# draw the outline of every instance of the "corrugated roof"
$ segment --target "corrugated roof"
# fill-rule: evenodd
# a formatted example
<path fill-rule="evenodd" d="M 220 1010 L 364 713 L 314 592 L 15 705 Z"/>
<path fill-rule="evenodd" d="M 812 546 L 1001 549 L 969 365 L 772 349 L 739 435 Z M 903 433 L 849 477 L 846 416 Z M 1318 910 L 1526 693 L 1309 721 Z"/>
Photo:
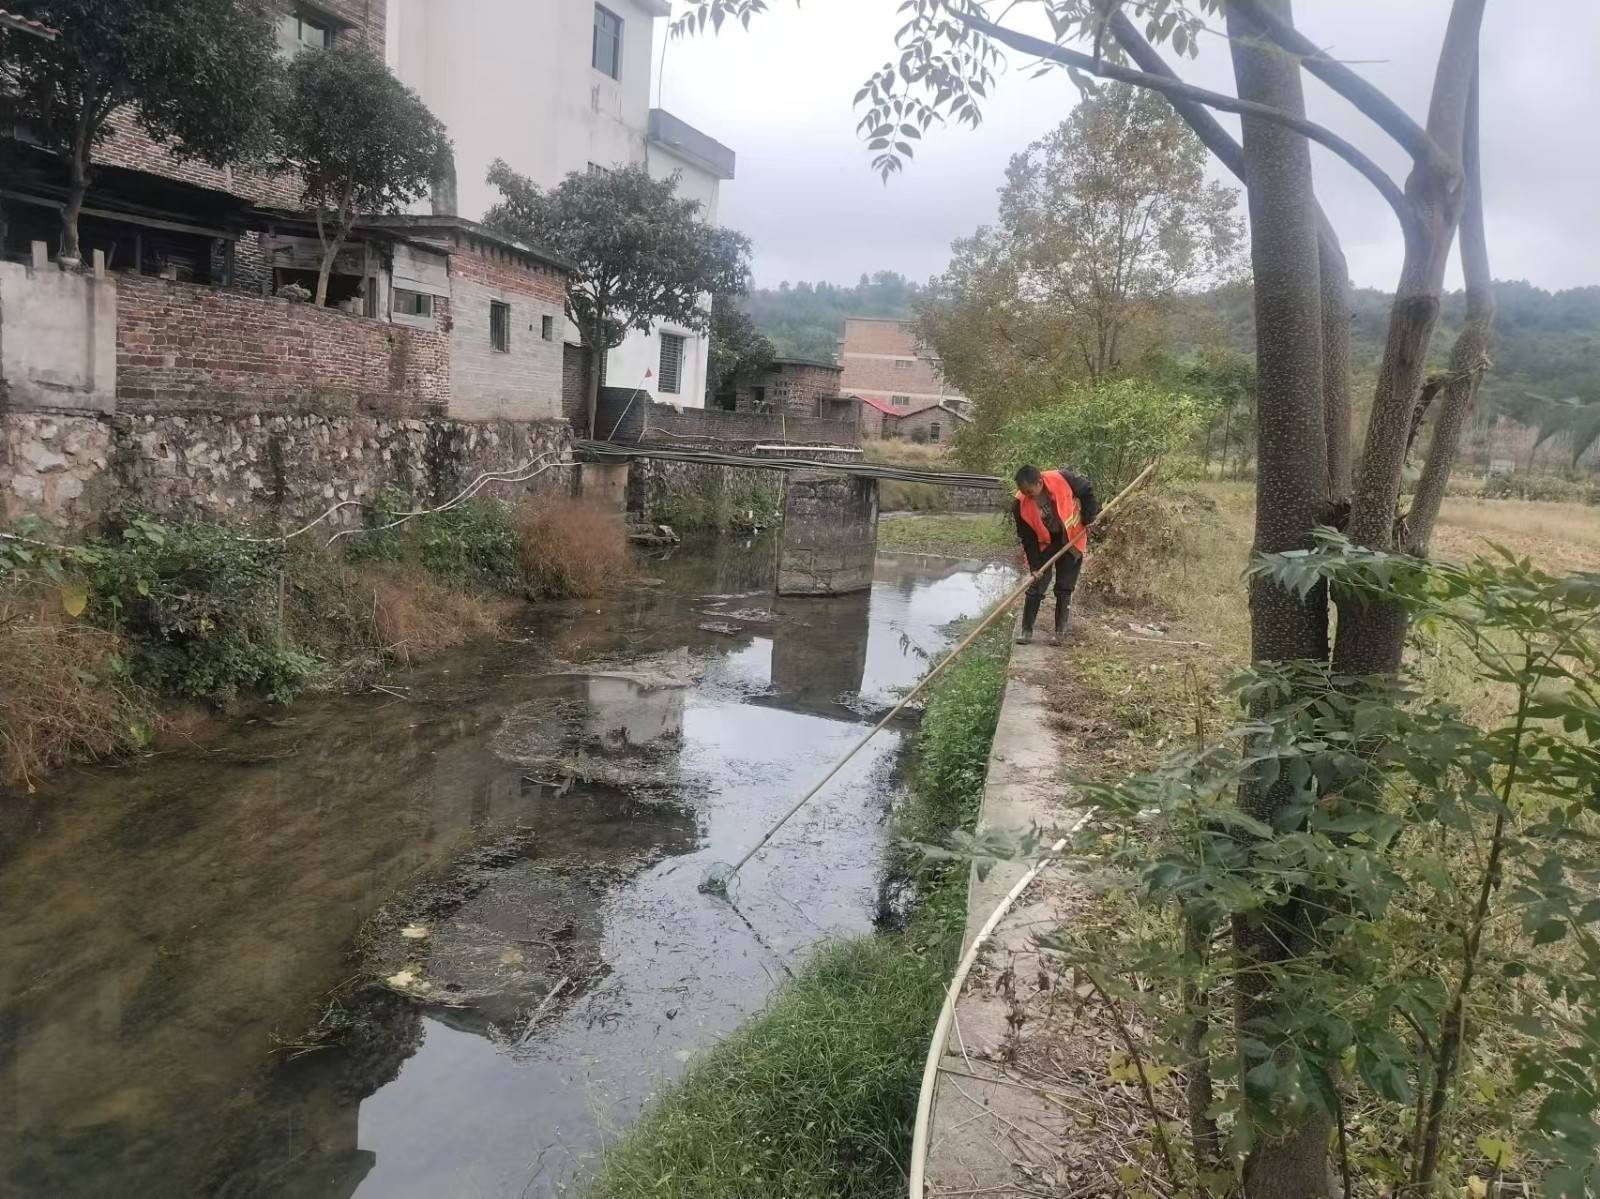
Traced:
<path fill-rule="evenodd" d="M 20 30 L 53 41 L 58 35 L 58 30 L 39 21 L 28 18 L 0 9 L 0 25 Z"/>

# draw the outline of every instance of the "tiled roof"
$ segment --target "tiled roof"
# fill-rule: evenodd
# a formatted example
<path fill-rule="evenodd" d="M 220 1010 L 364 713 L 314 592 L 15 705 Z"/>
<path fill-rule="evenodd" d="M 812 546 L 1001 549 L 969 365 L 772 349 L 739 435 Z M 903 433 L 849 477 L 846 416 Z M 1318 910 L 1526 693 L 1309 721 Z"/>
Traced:
<path fill-rule="evenodd" d="M 0 26 L 11 27 L 52 40 L 58 35 L 58 30 L 39 21 L 10 13 L 0 8 Z"/>
<path fill-rule="evenodd" d="M 862 402 L 870 405 L 886 415 L 897 418 L 902 418 L 921 413 L 934 408 L 944 408 L 953 415 L 963 420 L 971 419 L 953 408 L 948 407 L 943 400 L 930 401 L 915 407 L 896 407 L 889 403 L 873 397 L 858 396 Z"/>

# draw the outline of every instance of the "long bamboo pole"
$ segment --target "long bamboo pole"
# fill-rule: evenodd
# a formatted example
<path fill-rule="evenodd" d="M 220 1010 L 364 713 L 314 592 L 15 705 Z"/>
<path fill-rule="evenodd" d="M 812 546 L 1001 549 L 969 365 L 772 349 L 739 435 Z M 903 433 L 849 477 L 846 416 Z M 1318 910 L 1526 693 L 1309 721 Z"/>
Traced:
<path fill-rule="evenodd" d="M 1010 593 L 934 668 L 832 766 L 827 773 L 786 812 L 783 817 L 722 876 L 708 879 L 700 885 L 701 892 L 725 893 L 730 883 L 746 863 L 766 845 L 778 831 L 833 779 L 846 764 L 882 729 L 936 679 L 990 626 L 1013 606 L 1019 598 L 1062 557 L 1072 550 L 1068 544 L 1053 555 Z M 1103 521 L 1154 474 L 1158 463 L 1152 461 L 1130 484 L 1102 508 L 1095 523 Z"/>

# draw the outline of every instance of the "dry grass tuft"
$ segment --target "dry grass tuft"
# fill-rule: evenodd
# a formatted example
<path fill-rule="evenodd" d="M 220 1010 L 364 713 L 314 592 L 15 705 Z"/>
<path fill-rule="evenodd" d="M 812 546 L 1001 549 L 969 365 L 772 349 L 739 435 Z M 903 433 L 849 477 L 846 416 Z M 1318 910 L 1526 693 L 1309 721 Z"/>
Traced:
<path fill-rule="evenodd" d="M 144 692 L 119 676 L 116 659 L 123 646 L 119 637 L 71 616 L 63 608 L 64 596 L 70 604 L 75 588 L 23 583 L 0 583 L 0 783 L 21 785 L 32 791 L 34 778 L 65 762 L 102 757 L 146 744 L 158 717 Z"/>
<path fill-rule="evenodd" d="M 407 664 L 462 644 L 476 637 L 496 634 L 500 627 L 505 602 L 480 594 L 457 590 L 441 583 L 420 566 L 400 563 L 369 563 L 354 571 L 361 587 L 370 596 L 371 628 L 375 646 L 385 657 Z"/>
<path fill-rule="evenodd" d="M 530 595 L 553 598 L 594 596 L 637 575 L 636 564 L 621 517 L 596 506 L 568 497 L 532 497 L 517 508 L 513 516 L 520 544 L 521 564 Z"/>

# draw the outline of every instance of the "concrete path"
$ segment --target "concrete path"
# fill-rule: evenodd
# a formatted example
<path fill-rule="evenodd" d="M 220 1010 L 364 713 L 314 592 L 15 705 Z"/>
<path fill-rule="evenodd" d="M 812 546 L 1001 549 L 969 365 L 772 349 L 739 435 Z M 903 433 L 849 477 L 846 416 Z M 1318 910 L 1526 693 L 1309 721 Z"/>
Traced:
<path fill-rule="evenodd" d="M 960 997 L 933 1104 L 926 1196 L 1037 1196 L 1071 1189 L 1058 1155 L 1069 1123 L 1062 1107 L 1014 1068 L 1020 1058 L 1030 1057 L 1030 1008 L 1056 985 L 1050 964 L 1034 945 L 1033 935 L 1060 922 L 1070 912 L 1076 892 L 1060 870 L 1047 870 L 1019 900 L 988 942 Z M 1068 666 L 1073 646 L 1015 645 L 988 771 L 979 828 L 1040 829 L 1047 844 L 1066 831 L 1076 814 L 1068 812 L 1052 709 L 1044 684 Z M 964 951 L 987 919 L 1029 867 L 1027 862 L 998 863 L 983 879 L 972 876 Z"/>

